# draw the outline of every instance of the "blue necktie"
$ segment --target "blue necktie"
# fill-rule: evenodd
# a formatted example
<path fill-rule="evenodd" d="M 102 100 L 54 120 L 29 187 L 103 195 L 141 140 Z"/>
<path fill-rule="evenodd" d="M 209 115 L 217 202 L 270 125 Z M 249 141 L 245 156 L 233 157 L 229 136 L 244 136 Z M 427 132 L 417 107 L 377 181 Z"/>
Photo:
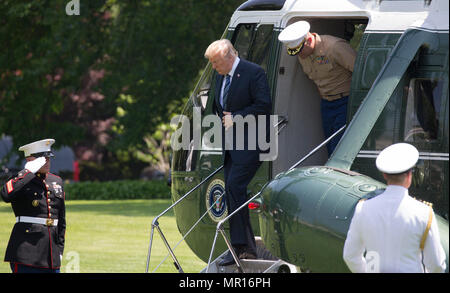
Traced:
<path fill-rule="evenodd" d="M 227 74 L 226 76 L 225 83 L 223 91 L 223 107 L 225 110 L 228 95 L 228 91 L 230 86 L 230 82 L 231 76 Z"/>

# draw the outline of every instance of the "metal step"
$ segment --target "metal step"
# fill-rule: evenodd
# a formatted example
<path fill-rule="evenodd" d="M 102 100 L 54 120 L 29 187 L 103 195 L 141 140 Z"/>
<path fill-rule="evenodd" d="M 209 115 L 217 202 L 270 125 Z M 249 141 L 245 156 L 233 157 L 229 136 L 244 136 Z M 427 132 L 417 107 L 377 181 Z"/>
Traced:
<path fill-rule="evenodd" d="M 241 259 L 242 268 L 245 273 L 300 273 L 300 270 L 296 266 L 274 257 L 270 253 L 265 247 L 260 237 L 255 237 L 257 248 L 258 259 Z M 227 266 L 220 266 L 219 264 L 227 253 L 228 249 L 217 258 L 211 263 L 208 272 L 206 266 L 200 273 L 239 273 L 237 266 L 235 264 Z"/>
<path fill-rule="evenodd" d="M 288 263 L 282 260 L 247 259 L 242 259 L 241 262 L 243 271 L 246 273 L 300 273 L 299 269 L 294 265 Z M 222 259 L 227 253 L 227 250 L 224 253 L 211 263 L 208 273 L 239 273 L 238 269 L 236 265 L 220 266 L 219 263 Z M 207 268 L 205 268 L 199 273 L 206 273 Z"/>

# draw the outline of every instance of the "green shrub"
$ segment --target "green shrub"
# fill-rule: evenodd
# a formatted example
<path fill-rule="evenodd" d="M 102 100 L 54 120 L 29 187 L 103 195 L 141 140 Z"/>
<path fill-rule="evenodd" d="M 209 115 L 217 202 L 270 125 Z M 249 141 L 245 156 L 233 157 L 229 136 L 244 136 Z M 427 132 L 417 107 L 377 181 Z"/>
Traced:
<path fill-rule="evenodd" d="M 99 200 L 122 199 L 147 199 L 170 198 L 170 188 L 164 180 L 160 181 L 156 180 L 152 181 L 136 180 L 116 180 L 118 181 L 95 182 L 91 182 L 87 181 L 83 182 L 67 183 L 64 186 L 67 200 Z"/>

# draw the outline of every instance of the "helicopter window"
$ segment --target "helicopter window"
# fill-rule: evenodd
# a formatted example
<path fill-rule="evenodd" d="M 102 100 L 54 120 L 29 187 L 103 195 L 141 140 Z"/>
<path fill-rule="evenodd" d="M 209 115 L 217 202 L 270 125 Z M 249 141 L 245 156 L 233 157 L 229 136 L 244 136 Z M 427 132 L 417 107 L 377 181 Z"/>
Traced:
<path fill-rule="evenodd" d="M 249 49 L 254 35 L 255 27 L 256 29 L 256 24 L 241 24 L 236 27 L 236 30 L 231 41 L 234 45 L 235 49 L 239 52 L 239 57 L 248 60 Z"/>
<path fill-rule="evenodd" d="M 183 117 L 188 118 L 184 121 L 180 121 L 180 123 L 185 123 L 189 128 L 189 146 L 182 148 L 178 151 L 174 151 L 173 156 L 174 171 L 195 171 L 197 159 L 198 151 L 194 147 L 194 139 L 193 134 L 194 130 L 193 127 L 200 127 L 193 124 L 194 107 L 193 103 L 193 99 L 190 99 L 187 104 L 183 112 Z M 182 125 L 176 128 L 183 127 Z"/>
<path fill-rule="evenodd" d="M 202 112 L 203 113 L 206 108 L 209 95 L 209 94 L 214 91 L 211 91 L 211 83 L 213 75 L 213 71 L 211 66 L 212 65 L 208 64 L 196 88 L 192 97 L 193 101 L 192 101 L 195 107 L 200 107 Z"/>
<path fill-rule="evenodd" d="M 366 63 L 365 61 L 364 67 L 361 78 L 361 89 L 370 89 L 378 74 L 385 63 L 388 57 L 391 48 L 387 47 L 388 48 L 380 48 L 374 47 L 376 48 L 367 48 Z"/>
<path fill-rule="evenodd" d="M 439 117 L 440 111 L 441 98 L 443 91 L 443 80 L 435 79 L 413 78 L 410 82 L 408 94 L 407 103 L 405 122 L 405 141 L 410 142 L 418 142 L 434 140 L 438 138 Z"/>
<path fill-rule="evenodd" d="M 253 42 L 251 50 L 249 53 L 248 60 L 257 64 L 259 64 L 267 73 L 267 67 L 270 54 L 271 46 L 272 42 L 271 41 L 273 37 L 273 25 L 260 25 L 256 32 L 255 39 Z"/>
<path fill-rule="evenodd" d="M 236 27 L 236 29 L 232 39 L 234 46 L 239 53 L 239 57 L 257 64 L 260 65 L 267 73 L 268 62 L 269 60 L 274 30 L 274 24 L 261 24 L 257 26 L 256 24 L 241 24 Z"/>

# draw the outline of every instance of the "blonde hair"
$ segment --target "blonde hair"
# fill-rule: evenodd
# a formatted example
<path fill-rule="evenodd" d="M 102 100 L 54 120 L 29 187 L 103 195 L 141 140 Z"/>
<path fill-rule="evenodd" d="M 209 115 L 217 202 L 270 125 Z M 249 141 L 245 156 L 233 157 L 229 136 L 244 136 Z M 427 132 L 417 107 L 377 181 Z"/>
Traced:
<path fill-rule="evenodd" d="M 232 44 L 228 39 L 220 39 L 222 40 L 217 40 L 210 44 L 206 50 L 204 54 L 205 58 L 209 59 L 214 56 L 218 55 L 219 53 L 221 57 L 229 57 L 234 56 L 235 58 L 238 54 L 238 53 Z"/>

